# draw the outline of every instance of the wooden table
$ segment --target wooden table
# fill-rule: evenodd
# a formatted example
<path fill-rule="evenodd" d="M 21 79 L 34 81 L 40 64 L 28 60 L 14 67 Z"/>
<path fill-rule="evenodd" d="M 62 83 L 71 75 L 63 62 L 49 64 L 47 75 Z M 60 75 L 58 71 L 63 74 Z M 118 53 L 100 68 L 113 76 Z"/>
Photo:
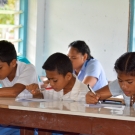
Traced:
<path fill-rule="evenodd" d="M 66 132 L 71 134 L 78 133 L 96 135 L 135 135 L 135 113 L 134 108 L 127 107 L 119 105 L 102 105 L 92 106 L 84 105 L 84 103 L 74 102 L 65 101 L 43 102 L 17 102 L 10 98 L 0 98 L 0 124 L 12 125 L 21 127 L 21 135 L 33 135 L 33 129 L 38 127 L 39 131 L 39 135 L 43 135 L 50 134 L 53 130 L 58 131 Z"/>

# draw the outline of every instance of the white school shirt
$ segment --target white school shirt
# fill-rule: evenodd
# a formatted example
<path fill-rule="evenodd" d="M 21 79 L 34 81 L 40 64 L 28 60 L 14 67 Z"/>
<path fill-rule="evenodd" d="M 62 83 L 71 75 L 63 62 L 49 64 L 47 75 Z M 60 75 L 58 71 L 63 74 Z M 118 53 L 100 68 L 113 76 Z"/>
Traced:
<path fill-rule="evenodd" d="M 76 78 L 75 84 L 74 85 L 71 91 L 64 95 L 63 93 L 63 89 L 58 92 L 56 92 L 56 91 L 52 89 L 53 90 L 47 90 L 43 92 L 44 98 L 46 99 L 61 100 L 67 100 L 80 101 L 84 101 L 85 103 L 85 96 L 89 90 L 86 84 L 83 83 Z"/>
<path fill-rule="evenodd" d="M 120 87 L 117 79 L 114 81 L 109 83 L 109 87 L 110 91 L 113 96 L 123 95 L 124 100 L 126 105 L 129 106 L 130 104 L 130 97 L 126 96 Z"/>
<path fill-rule="evenodd" d="M 25 85 L 29 85 L 33 83 L 37 83 L 38 85 L 38 81 L 37 74 L 35 68 L 32 64 L 26 64 L 23 62 L 17 61 L 17 68 L 15 77 L 12 81 L 8 81 L 10 80 L 6 77 L 5 79 L 1 80 L 0 79 L 0 84 L 2 84 L 2 87 L 12 87 L 14 84 L 19 83 Z M 29 97 L 28 98 L 32 97 L 32 95 L 29 91 L 25 89 L 26 90 L 24 90 L 16 97 L 27 97 L 25 98 Z"/>

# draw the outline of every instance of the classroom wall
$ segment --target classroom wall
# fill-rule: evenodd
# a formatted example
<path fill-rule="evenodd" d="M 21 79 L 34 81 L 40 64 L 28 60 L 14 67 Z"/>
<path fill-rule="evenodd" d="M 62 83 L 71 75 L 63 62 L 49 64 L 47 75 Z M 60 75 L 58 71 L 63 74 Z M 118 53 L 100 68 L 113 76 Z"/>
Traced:
<path fill-rule="evenodd" d="M 42 22 L 42 25 L 40 26 L 41 32 L 38 32 L 38 38 L 34 36 L 31 40 L 29 37 L 29 43 L 33 42 L 31 47 L 28 43 L 28 47 L 30 51 L 28 56 L 34 61 L 40 75 L 44 75 L 44 72 L 40 70 L 43 63 L 49 55 L 55 52 L 61 52 L 66 53 L 68 44 L 75 40 L 84 40 L 89 46 L 91 50 L 92 55 L 101 62 L 106 73 L 108 81 L 114 80 L 116 78 L 116 74 L 113 69 L 114 63 L 117 58 L 123 53 L 127 51 L 128 33 L 128 28 L 129 6 L 129 0 L 54 0 L 45 0 L 43 4 L 43 0 L 30 0 L 30 11 L 32 10 L 32 13 L 29 13 L 29 15 L 35 17 L 36 23 Z M 33 1 L 39 5 L 41 4 L 40 8 L 40 12 L 44 12 L 39 15 L 43 17 L 36 20 L 36 15 L 38 16 L 39 12 L 32 8 Z M 32 31 L 29 33 L 30 38 L 32 34 L 36 34 L 36 31 L 31 30 L 32 24 L 34 30 L 35 26 L 29 17 L 29 29 Z M 35 52 L 35 46 L 41 48 L 39 53 Z M 42 42 L 40 41 L 34 42 L 34 40 L 40 38 L 41 35 Z M 38 25 L 37 26 L 37 31 L 39 30 Z M 34 57 L 35 53 L 37 56 Z M 37 61 L 40 60 L 40 62 Z"/>
<path fill-rule="evenodd" d="M 27 44 L 26 48 L 27 47 L 26 51 L 26 55 L 30 62 L 34 64 L 35 66 L 36 51 L 36 41 L 37 41 L 36 37 L 37 27 L 36 28 L 37 24 L 37 0 L 29 0 L 28 3 L 29 1 L 28 6 L 28 25 L 27 27 L 28 31 Z"/>
<path fill-rule="evenodd" d="M 28 3 L 28 34 L 27 47 L 26 52 L 26 56 L 32 64 L 36 66 L 36 69 L 39 76 L 45 75 L 44 74 L 44 70 L 43 72 L 42 67 L 44 60 L 44 49 L 43 49 L 45 44 L 44 43 L 44 31 L 45 31 L 44 27 L 45 23 L 44 24 L 45 4 L 45 0 L 29 0 Z"/>

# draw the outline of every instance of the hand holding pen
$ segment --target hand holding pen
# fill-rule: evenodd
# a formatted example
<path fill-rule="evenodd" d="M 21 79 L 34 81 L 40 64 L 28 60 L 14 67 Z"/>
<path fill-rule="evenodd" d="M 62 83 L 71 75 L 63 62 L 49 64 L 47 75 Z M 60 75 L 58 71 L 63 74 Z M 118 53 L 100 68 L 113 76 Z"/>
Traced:
<path fill-rule="evenodd" d="M 99 101 L 100 96 L 94 92 L 94 91 L 90 86 L 88 83 L 88 87 L 90 91 L 90 92 L 87 93 L 86 98 L 86 102 L 89 104 L 93 104 L 100 103 L 101 105 L 101 101 Z M 91 92 L 93 93 L 90 93 Z"/>
<path fill-rule="evenodd" d="M 39 84 L 38 84 L 32 83 L 34 84 L 27 85 L 26 88 L 32 95 L 36 95 L 40 93 L 41 93 L 42 90 Z"/>

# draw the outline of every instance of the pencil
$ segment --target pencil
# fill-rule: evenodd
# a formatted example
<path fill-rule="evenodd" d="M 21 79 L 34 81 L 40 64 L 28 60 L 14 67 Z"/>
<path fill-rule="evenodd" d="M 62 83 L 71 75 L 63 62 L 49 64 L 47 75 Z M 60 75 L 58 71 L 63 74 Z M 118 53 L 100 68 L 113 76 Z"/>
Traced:
<path fill-rule="evenodd" d="M 89 84 L 88 85 L 88 89 L 93 93 L 96 95 L 95 91 L 93 90 Z M 101 101 L 97 101 L 100 103 L 101 105 Z"/>

